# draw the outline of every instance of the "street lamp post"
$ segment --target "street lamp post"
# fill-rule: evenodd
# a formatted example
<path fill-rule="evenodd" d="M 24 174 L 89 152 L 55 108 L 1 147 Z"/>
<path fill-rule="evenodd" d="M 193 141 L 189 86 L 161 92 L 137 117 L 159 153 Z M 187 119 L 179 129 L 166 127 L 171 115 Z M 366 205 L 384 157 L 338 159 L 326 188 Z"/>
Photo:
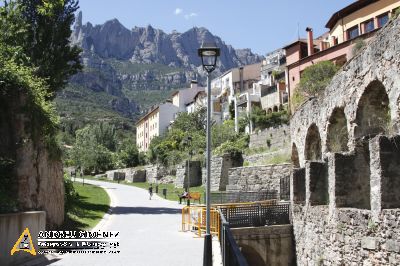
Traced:
<path fill-rule="evenodd" d="M 211 160 L 211 72 L 215 70 L 217 58 L 220 54 L 220 49 L 214 44 L 207 43 L 203 43 L 201 47 L 198 50 L 198 54 L 201 58 L 203 68 L 207 73 L 207 122 L 206 137 L 207 141 L 206 160 L 207 179 L 206 180 L 206 230 L 204 246 L 203 265 L 206 266 L 212 266 L 212 240 L 210 232 L 210 180 L 211 172 L 210 168 Z"/>
<path fill-rule="evenodd" d="M 186 189 L 188 197 L 187 198 L 187 206 L 190 206 L 190 170 L 190 162 L 192 158 L 192 153 L 191 144 L 192 138 L 191 136 L 187 136 L 184 140 L 184 144 L 188 147 L 189 151 L 189 158 L 187 162 L 187 189 Z"/>

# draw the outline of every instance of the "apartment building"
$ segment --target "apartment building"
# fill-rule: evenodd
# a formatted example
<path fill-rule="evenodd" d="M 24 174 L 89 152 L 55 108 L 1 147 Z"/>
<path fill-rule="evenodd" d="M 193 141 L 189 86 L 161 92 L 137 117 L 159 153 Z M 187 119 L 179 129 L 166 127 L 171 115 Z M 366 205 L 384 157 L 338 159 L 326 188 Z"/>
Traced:
<path fill-rule="evenodd" d="M 170 102 L 166 102 L 159 105 L 154 108 L 141 118 L 139 120 L 136 124 L 136 144 L 140 152 L 146 152 L 150 145 L 152 139 L 157 136 L 161 136 L 167 129 L 170 124 L 174 119 L 175 115 L 179 110 L 179 108 Z"/>
<path fill-rule="evenodd" d="M 400 7 L 400 1 L 396 0 L 359 0 L 334 13 L 328 21 L 326 27 L 330 30 L 325 34 L 315 39 L 314 40 L 312 28 L 307 28 L 307 38 L 298 40 L 284 47 L 286 53 L 287 69 L 287 75 L 286 79 L 288 86 L 289 98 L 294 92 L 296 85 L 299 83 L 301 75 L 305 68 L 320 61 L 329 60 L 340 66 L 344 64 L 354 56 L 352 51 L 355 44 L 360 41 L 368 42 L 374 36 L 377 31 L 387 23 L 396 9 Z"/>
<path fill-rule="evenodd" d="M 261 99 L 261 107 L 268 112 L 275 112 L 284 108 L 288 101 L 288 95 L 286 85 L 286 55 L 284 49 L 278 49 L 267 54 L 261 65 L 261 80 L 256 84 L 259 88 Z"/>
<path fill-rule="evenodd" d="M 190 87 L 176 91 L 171 95 L 171 99 L 153 108 L 136 123 L 136 144 L 140 152 L 146 152 L 148 149 L 153 138 L 161 135 L 168 130 L 168 128 L 173 122 L 179 112 L 186 112 L 188 104 L 194 101 L 195 97 L 201 94 L 198 93 L 204 92 L 204 87 L 197 87 L 197 81 L 192 81 Z"/>
<path fill-rule="evenodd" d="M 242 107 L 249 101 L 255 101 L 259 102 L 259 95 L 255 96 L 251 96 L 247 97 L 249 95 L 253 95 L 253 85 L 257 83 L 260 79 L 260 71 L 261 63 L 255 63 L 257 64 L 248 65 L 241 67 L 232 69 L 224 73 L 211 81 L 211 87 L 213 91 L 218 91 L 215 101 L 220 103 L 221 117 L 221 122 L 229 118 L 229 106 L 233 101 L 234 105 L 236 101 L 236 95 L 240 95 L 243 94 L 242 101 Z M 249 108 L 245 106 L 246 110 Z"/>
<path fill-rule="evenodd" d="M 194 98 L 198 93 L 203 91 L 204 93 L 205 88 L 203 87 L 199 87 L 197 81 L 191 81 L 190 87 L 188 88 L 179 90 L 175 92 L 171 95 L 173 105 L 177 106 L 179 108 L 179 112 L 186 112 L 186 107 L 188 103 L 192 102 Z"/>

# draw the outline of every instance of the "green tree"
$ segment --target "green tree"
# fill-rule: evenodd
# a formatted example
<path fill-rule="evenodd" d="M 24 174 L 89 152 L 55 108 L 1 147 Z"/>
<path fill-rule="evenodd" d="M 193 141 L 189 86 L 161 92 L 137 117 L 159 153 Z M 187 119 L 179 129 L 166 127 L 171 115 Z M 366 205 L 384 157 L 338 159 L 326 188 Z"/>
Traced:
<path fill-rule="evenodd" d="M 330 82 L 333 77 L 340 68 L 330 61 L 322 61 L 306 68 L 302 73 L 299 85 L 299 89 L 308 96 L 315 96 L 325 89 Z"/>
<path fill-rule="evenodd" d="M 109 150 L 115 152 L 117 147 L 117 137 L 116 133 L 115 126 L 107 123 L 102 123 L 91 126 L 91 130 L 92 130 L 96 139 L 96 142 L 107 148 Z"/>
<path fill-rule="evenodd" d="M 136 146 L 131 139 L 128 139 L 124 140 L 118 152 L 118 159 L 122 165 L 122 167 L 134 167 L 143 164 L 143 157 L 139 152 Z"/>
<path fill-rule="evenodd" d="M 96 172 L 108 170 L 113 168 L 113 153 L 100 143 L 98 141 L 95 133 L 92 126 L 89 125 L 82 129 L 76 131 L 76 140 L 73 148 L 71 154 L 72 159 L 75 165 L 82 168 L 86 172 Z"/>
<path fill-rule="evenodd" d="M 0 26 L 2 33 L 1 41 L 13 47 L 21 47 L 24 54 L 26 54 L 29 58 L 28 64 L 34 67 L 36 75 L 46 80 L 49 86 L 49 91 L 54 92 L 64 87 L 70 76 L 78 72 L 82 67 L 80 61 L 80 54 L 81 50 L 76 46 L 71 46 L 69 40 L 71 33 L 71 26 L 75 19 L 75 13 L 78 8 L 78 1 L 72 0 L 13 0 L 9 1 L 4 1 L 4 5 L 0 10 Z"/>

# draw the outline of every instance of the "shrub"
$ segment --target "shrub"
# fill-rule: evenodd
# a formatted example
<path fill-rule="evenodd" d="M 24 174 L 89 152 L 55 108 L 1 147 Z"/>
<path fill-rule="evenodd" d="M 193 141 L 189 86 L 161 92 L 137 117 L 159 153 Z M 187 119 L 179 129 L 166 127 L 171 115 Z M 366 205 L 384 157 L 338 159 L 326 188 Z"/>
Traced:
<path fill-rule="evenodd" d="M 359 39 L 355 44 L 352 49 L 352 53 L 354 57 L 366 44 L 364 40 Z"/>
<path fill-rule="evenodd" d="M 75 203 L 79 196 L 77 192 L 75 191 L 72 180 L 65 174 L 64 175 L 64 187 L 65 191 L 64 195 L 65 201 L 64 210 L 65 208 L 65 213 L 66 215 L 68 211 L 71 211 Z"/>
<path fill-rule="evenodd" d="M 302 92 L 301 92 L 299 87 L 297 86 L 295 90 L 291 99 L 291 103 L 294 110 L 298 109 L 301 105 L 305 102 L 306 98 Z"/>
<path fill-rule="evenodd" d="M 322 61 L 306 68 L 302 73 L 299 85 L 299 89 L 308 96 L 317 96 L 320 92 L 324 90 L 338 70 L 339 68 L 330 61 Z"/>
<path fill-rule="evenodd" d="M 263 129 L 271 127 L 275 127 L 279 126 L 283 124 L 288 124 L 289 120 L 289 116 L 286 110 L 283 110 L 283 111 L 266 114 L 265 110 L 264 110 L 259 107 L 254 107 L 251 114 L 250 113 L 250 118 L 252 122 L 254 127 L 258 129 Z"/>

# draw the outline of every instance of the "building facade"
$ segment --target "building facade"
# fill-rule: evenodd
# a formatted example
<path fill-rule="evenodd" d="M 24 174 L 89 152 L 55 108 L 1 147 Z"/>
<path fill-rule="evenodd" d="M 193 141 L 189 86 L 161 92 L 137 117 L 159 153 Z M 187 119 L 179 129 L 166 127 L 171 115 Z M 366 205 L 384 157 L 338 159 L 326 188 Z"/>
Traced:
<path fill-rule="evenodd" d="M 386 24 L 396 9 L 400 7 L 400 2 L 396 0 L 359 0 L 340 10 L 333 14 L 326 25 L 330 31 L 314 40 L 312 28 L 307 28 L 307 39 L 300 39 L 284 47 L 286 52 L 287 70 L 286 79 L 288 86 L 289 98 L 293 95 L 296 85 L 300 82 L 301 74 L 305 68 L 321 61 L 329 60 L 340 66 L 344 64 L 353 57 L 353 48 L 357 43 L 370 41 L 374 36 L 378 30 Z"/>
<path fill-rule="evenodd" d="M 147 151 L 153 138 L 161 135 L 168 130 L 168 128 L 173 122 L 179 112 L 187 112 L 191 102 L 192 104 L 197 96 L 197 104 L 200 104 L 201 100 L 201 95 L 204 94 L 204 87 L 197 86 L 197 81 L 192 81 L 190 87 L 191 88 L 182 89 L 175 92 L 171 95 L 171 99 L 153 108 L 136 123 L 136 143 L 139 151 L 143 152 Z"/>
<path fill-rule="evenodd" d="M 136 124 L 136 144 L 140 152 L 146 152 L 150 145 L 152 139 L 157 136 L 161 136 L 167 129 L 170 124 L 174 120 L 175 114 L 179 111 L 178 107 L 170 102 L 165 103 L 161 104 L 153 109 L 140 119 Z"/>

